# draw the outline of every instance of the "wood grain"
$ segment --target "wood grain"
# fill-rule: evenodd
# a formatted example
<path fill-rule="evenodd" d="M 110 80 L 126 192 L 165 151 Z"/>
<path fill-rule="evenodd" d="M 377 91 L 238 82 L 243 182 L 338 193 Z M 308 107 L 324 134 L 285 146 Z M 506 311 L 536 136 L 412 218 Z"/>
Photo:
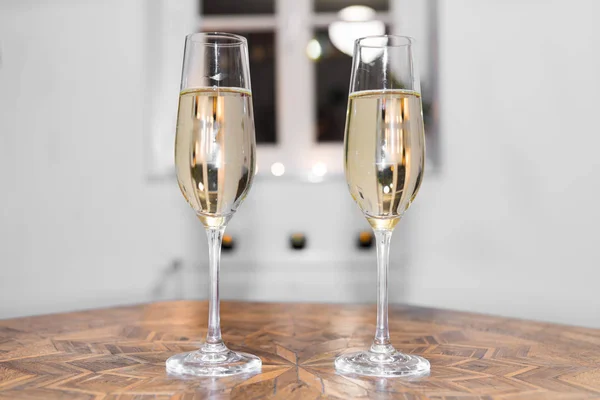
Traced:
<path fill-rule="evenodd" d="M 224 302 L 221 307 L 223 337 L 231 348 L 256 354 L 263 359 L 262 373 L 252 376 L 182 379 L 169 376 L 165 373 L 164 361 L 173 354 L 194 349 L 206 335 L 207 302 L 178 301 L 0 321 L 0 399 L 107 399 L 116 400 L 171 399 L 185 400 L 202 399 L 367 399 L 585 399 L 600 398 L 600 330 L 594 330 L 480 315 L 405 306 L 392 306 L 390 315 L 392 339 L 398 349 L 424 356 L 431 361 L 432 376 L 416 380 L 363 378 L 338 375 L 333 368 L 333 359 L 342 352 L 366 348 L 373 337 L 375 307 L 313 304 L 279 304 Z"/>

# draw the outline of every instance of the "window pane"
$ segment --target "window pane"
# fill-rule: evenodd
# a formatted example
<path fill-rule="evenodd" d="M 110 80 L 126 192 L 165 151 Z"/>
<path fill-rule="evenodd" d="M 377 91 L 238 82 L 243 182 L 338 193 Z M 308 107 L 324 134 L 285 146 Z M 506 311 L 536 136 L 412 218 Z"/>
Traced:
<path fill-rule="evenodd" d="M 276 143 L 276 112 L 275 89 L 275 36 L 274 32 L 235 32 L 246 37 L 248 41 L 249 51 L 251 83 L 252 88 L 256 136 L 257 143 Z"/>
<path fill-rule="evenodd" d="M 227 15 L 270 14 L 274 14 L 274 4 L 275 0 L 200 0 L 201 8 L 201 13 L 204 15 Z"/>
<path fill-rule="evenodd" d="M 368 6 L 379 12 L 385 12 L 389 10 L 389 0 L 313 0 L 314 2 L 314 12 L 337 12 L 343 8 L 354 5 L 363 5 Z"/>
<path fill-rule="evenodd" d="M 351 57 L 339 51 L 329 40 L 328 31 L 324 28 L 315 31 L 315 38 L 321 46 L 321 57 L 315 61 L 316 83 L 315 89 L 317 112 L 317 142 L 343 141 L 346 112 L 351 70 Z"/>
<path fill-rule="evenodd" d="M 276 143 L 276 137 L 275 64 L 275 34 L 272 32 L 263 32 L 243 33 L 242 31 L 241 35 L 245 36 L 248 40 L 250 64 L 251 83 L 253 91 L 253 100 L 256 134 L 257 143 Z"/>
<path fill-rule="evenodd" d="M 275 36 L 274 32 L 253 32 L 233 31 L 233 33 L 246 37 L 248 42 L 249 62 L 254 115 L 256 136 L 257 143 L 276 143 L 277 139 L 276 132 L 276 112 L 275 89 Z"/>

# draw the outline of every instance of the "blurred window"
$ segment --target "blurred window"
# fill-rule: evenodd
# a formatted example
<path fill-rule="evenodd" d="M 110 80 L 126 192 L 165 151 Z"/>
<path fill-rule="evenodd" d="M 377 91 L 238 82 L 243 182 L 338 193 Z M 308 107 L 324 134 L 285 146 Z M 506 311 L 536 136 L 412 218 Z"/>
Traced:
<path fill-rule="evenodd" d="M 251 77 L 252 88 L 258 88 L 258 90 L 253 90 L 253 101 L 257 143 L 276 143 L 276 123 L 275 118 L 276 114 L 275 89 L 275 36 L 274 32 L 237 32 L 248 39 Z"/>
<path fill-rule="evenodd" d="M 254 0 L 250 1 L 230 0 L 202 0 L 202 14 L 201 31 L 224 31 L 241 35 L 248 39 L 251 81 L 253 90 L 253 102 L 256 136 L 257 144 L 273 144 L 277 142 L 276 123 L 276 98 L 275 87 L 276 77 L 275 64 L 276 60 L 275 51 L 275 23 L 274 6 L 275 0 Z"/>
<path fill-rule="evenodd" d="M 211 15 L 245 15 L 268 14 L 274 14 L 275 6 L 275 0 L 200 0 L 201 8 L 201 13 L 206 16 Z"/>
<path fill-rule="evenodd" d="M 315 129 L 317 142 L 343 142 L 352 60 L 351 56 L 354 39 L 353 34 L 358 34 L 356 26 L 340 27 L 336 32 L 331 30 L 332 23 L 344 24 L 341 14 L 330 15 L 317 13 L 322 12 L 339 12 L 352 6 L 367 6 L 367 10 L 355 10 L 354 17 L 366 12 L 365 21 L 378 21 L 378 26 L 366 28 L 370 30 L 359 36 L 388 33 L 390 29 L 385 24 L 388 20 L 387 12 L 389 8 L 388 0 L 312 0 L 315 11 L 315 24 L 313 38 L 307 47 L 307 54 L 314 63 L 315 73 L 314 91 L 315 95 Z"/>
<path fill-rule="evenodd" d="M 354 35 L 382 34 L 393 29 L 389 0 L 201 0 L 199 30 L 233 32 L 247 37 L 249 44 L 250 65 L 258 149 L 259 170 L 268 173 L 270 166 L 279 163 L 293 166 L 286 170 L 285 175 L 310 174 L 315 165 L 326 165 L 328 173 L 341 173 L 341 150 L 339 146 L 343 140 Z M 364 22 L 371 28 L 358 29 L 348 21 Z M 340 28 L 332 33 L 333 26 Z M 349 17 L 348 6 L 352 9 Z M 377 29 L 373 33 L 373 23 Z"/>
<path fill-rule="evenodd" d="M 337 12 L 346 7 L 356 5 L 364 5 L 369 7 L 379 12 L 387 12 L 389 9 L 389 0 L 314 0 L 314 11 L 318 13 L 325 12 Z"/>

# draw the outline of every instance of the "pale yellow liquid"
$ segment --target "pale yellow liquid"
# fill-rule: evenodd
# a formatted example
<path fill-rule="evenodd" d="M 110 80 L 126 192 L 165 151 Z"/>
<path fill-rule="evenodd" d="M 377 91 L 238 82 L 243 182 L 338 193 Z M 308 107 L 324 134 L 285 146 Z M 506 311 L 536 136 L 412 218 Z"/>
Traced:
<path fill-rule="evenodd" d="M 349 98 L 345 137 L 345 169 L 346 179 L 352 196 L 367 218 L 372 227 L 376 229 L 392 229 L 415 198 L 422 180 L 425 156 L 425 144 L 421 100 L 419 93 L 408 91 L 393 91 L 364 91 L 352 93 Z"/>
<path fill-rule="evenodd" d="M 216 227 L 224 225 L 242 202 L 252 183 L 255 173 L 255 136 L 251 92 L 230 88 L 184 90 L 180 95 L 175 150 L 175 162 L 179 186 L 185 198 L 206 227 Z"/>

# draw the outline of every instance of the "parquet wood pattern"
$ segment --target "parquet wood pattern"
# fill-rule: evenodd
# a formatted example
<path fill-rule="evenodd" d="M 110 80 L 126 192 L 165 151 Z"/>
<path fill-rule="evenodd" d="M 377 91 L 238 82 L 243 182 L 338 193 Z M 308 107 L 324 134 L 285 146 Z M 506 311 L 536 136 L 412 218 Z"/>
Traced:
<path fill-rule="evenodd" d="M 363 305 L 283 304 L 223 302 L 221 308 L 223 336 L 229 347 L 259 355 L 263 361 L 262 373 L 251 376 L 182 379 L 165 374 L 164 361 L 173 354 L 194 349 L 206 334 L 207 302 L 177 301 L 135 306 L 0 321 L 0 399 L 59 399 L 154 400 L 237 399 L 469 399 L 600 399 L 600 330 L 572 327 L 481 315 L 406 306 L 391 306 L 390 311 L 391 332 L 394 345 L 403 351 L 422 355 L 431 361 L 432 374 L 428 377 L 415 380 L 366 378 L 337 375 L 333 368 L 333 359 L 342 352 L 366 348 L 372 339 L 375 320 L 375 307 Z"/>

